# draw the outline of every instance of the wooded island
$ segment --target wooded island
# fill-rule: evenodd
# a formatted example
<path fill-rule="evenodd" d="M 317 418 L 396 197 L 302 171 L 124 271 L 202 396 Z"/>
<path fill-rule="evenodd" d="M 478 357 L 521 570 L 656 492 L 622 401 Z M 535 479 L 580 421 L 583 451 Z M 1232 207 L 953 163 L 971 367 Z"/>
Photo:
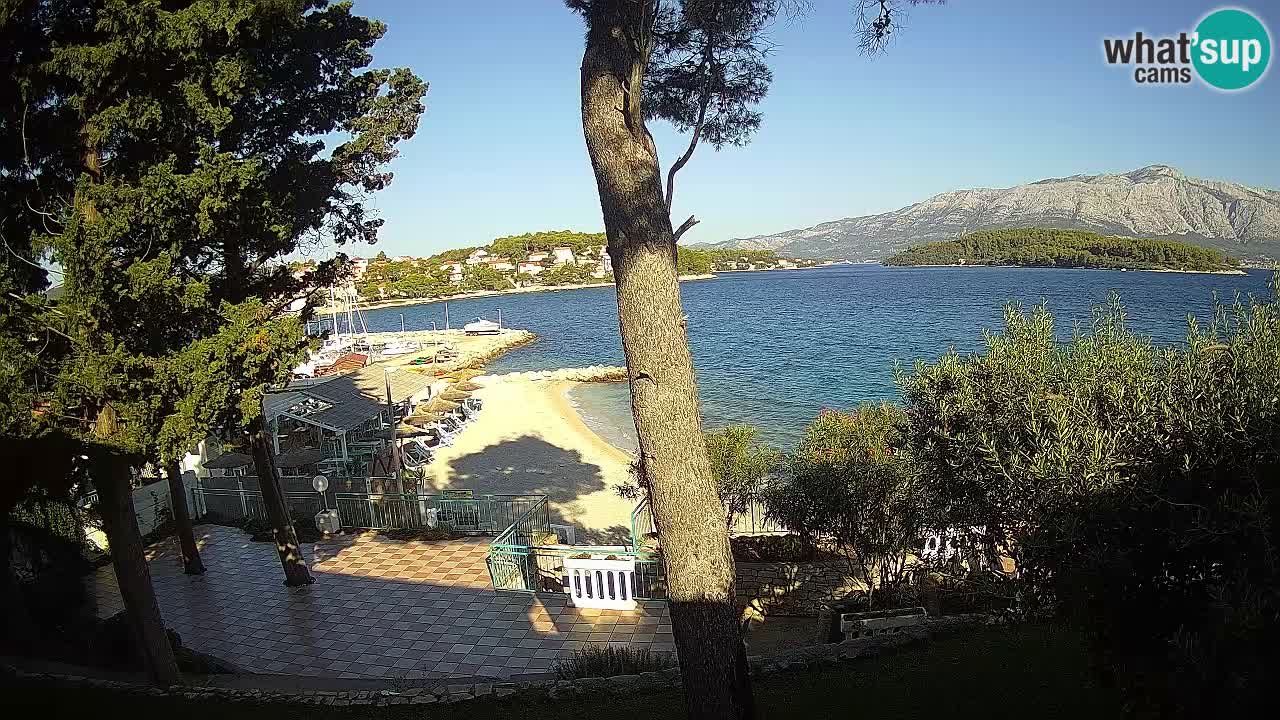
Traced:
<path fill-rule="evenodd" d="M 1151 270 L 1197 272 L 1240 272 L 1238 261 L 1217 250 L 1169 240 L 1109 236 L 1087 231 L 1033 228 L 974 231 L 953 241 L 930 243 L 912 247 L 886 259 L 883 264 L 893 266 L 968 265 Z"/>

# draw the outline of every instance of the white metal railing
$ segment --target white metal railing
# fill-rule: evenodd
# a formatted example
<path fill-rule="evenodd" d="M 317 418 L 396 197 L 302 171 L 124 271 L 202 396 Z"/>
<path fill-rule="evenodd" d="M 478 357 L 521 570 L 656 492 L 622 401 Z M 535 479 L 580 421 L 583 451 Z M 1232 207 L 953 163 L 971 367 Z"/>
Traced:
<path fill-rule="evenodd" d="M 635 558 L 615 559 L 566 557 L 563 562 L 568 581 L 565 590 L 576 607 L 626 610 L 635 609 L 636 603 Z"/>

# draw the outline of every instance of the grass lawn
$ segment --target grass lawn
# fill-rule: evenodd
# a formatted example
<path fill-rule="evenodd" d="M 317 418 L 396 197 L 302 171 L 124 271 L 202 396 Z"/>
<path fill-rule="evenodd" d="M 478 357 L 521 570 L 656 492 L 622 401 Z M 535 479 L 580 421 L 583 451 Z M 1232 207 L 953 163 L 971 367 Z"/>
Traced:
<path fill-rule="evenodd" d="M 1076 634 L 1054 627 L 1034 626 L 1011 629 L 989 629 L 961 634 L 888 652 L 884 655 L 821 669 L 778 674 L 757 682 L 754 688 L 763 718 L 921 718 L 955 720 L 970 718 L 1083 718 L 1102 720 L 1120 716 L 1117 698 L 1092 683 L 1083 646 Z M 576 718 L 683 718 L 682 697 L 678 692 L 645 695 L 642 701 L 613 697 L 588 697 L 562 703 L 498 700 L 482 700 L 453 705 L 336 708 L 328 707 L 200 703 L 170 699 L 113 695 L 107 691 L 21 688 L 4 689 L 5 706 L 25 709 L 44 718 L 92 717 L 104 713 L 114 717 L 150 718 L 163 716 L 179 720 L 277 720 L 318 718 L 400 720 L 515 718 L 530 720 Z"/>

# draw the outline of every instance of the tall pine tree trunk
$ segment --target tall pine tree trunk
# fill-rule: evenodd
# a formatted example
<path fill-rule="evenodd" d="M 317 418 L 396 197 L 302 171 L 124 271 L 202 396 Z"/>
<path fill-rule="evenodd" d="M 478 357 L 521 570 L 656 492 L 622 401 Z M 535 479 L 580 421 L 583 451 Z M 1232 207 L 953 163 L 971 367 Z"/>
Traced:
<path fill-rule="evenodd" d="M 167 635 L 156 599 L 137 521 L 131 486 L 129 465 L 109 448 L 109 442 L 119 434 L 120 426 L 114 409 L 108 401 L 100 407 L 94 420 L 92 434 L 105 448 L 98 453 L 93 480 L 99 496 L 99 505 L 113 565 L 128 621 L 141 649 L 148 674 L 155 684 L 167 687 L 181 682 L 177 661 Z M 85 123 L 82 129 L 84 171 L 94 185 L 102 181 L 101 159 L 89 125 Z M 93 201 L 77 196 L 76 203 L 84 223 L 91 225 L 101 222 L 101 215 Z M 89 104 L 86 100 L 84 111 L 87 117 Z"/>
<path fill-rule="evenodd" d="M 285 574 L 285 586 L 303 586 L 314 582 L 305 562 L 289 512 L 277 470 L 274 463 L 272 440 L 266 430 L 264 419 L 259 415 L 249 426 L 251 441 L 252 455 L 264 505 L 272 528 L 276 546 Z"/>
<path fill-rule="evenodd" d="M 189 575 L 202 575 L 205 570 L 194 535 L 185 486 L 178 461 L 174 460 L 167 462 L 165 470 L 170 494 L 172 516 L 182 555 L 184 572 Z"/>
<path fill-rule="evenodd" d="M 99 504 L 113 565 L 129 624 L 138 642 L 150 678 L 155 684 L 165 687 L 180 683 L 181 679 L 175 657 L 165 629 L 159 607 L 155 597 L 141 536 L 138 528 L 128 465 L 116 457 L 107 454 L 96 464 L 93 480 L 98 492 Z"/>
<path fill-rule="evenodd" d="M 657 151 L 643 122 L 640 96 L 647 59 L 634 31 L 650 22 L 640 17 L 648 3 L 619 0 L 595 0 L 589 13 L 587 42 L 581 70 L 581 94 L 584 135 L 596 177 L 617 289 L 620 325 L 631 390 L 632 405 L 654 517 L 666 569 L 669 605 L 690 718 L 748 718 L 754 716 L 754 702 L 734 607 L 735 570 L 721 503 L 714 483 L 702 432 L 698 396 L 677 278 L 675 238 L 663 197 Z"/>

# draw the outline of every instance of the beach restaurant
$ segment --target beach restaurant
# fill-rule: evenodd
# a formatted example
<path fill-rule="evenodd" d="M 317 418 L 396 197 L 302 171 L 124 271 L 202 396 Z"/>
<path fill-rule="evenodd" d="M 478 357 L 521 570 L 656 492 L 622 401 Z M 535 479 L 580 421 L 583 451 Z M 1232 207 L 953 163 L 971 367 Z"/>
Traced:
<path fill-rule="evenodd" d="M 293 381 L 284 389 L 267 393 L 263 399 L 264 417 L 272 434 L 278 466 L 301 476 L 320 472 L 332 477 L 358 478 L 395 475 L 393 447 L 397 419 L 407 414 L 414 403 L 428 397 L 438 378 L 412 371 L 392 371 L 374 365 L 348 374 Z"/>

